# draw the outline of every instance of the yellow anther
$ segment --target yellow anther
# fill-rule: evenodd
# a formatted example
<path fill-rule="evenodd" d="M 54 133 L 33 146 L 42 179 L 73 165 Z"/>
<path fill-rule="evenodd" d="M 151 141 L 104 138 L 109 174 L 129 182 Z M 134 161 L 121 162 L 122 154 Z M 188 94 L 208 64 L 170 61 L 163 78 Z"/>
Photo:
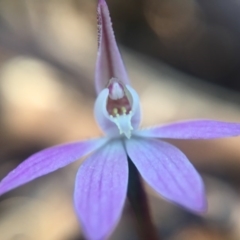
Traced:
<path fill-rule="evenodd" d="M 121 107 L 121 110 L 123 114 L 126 114 L 127 111 L 125 107 Z"/>
<path fill-rule="evenodd" d="M 116 116 L 118 113 L 118 109 L 117 108 L 113 108 L 112 112 L 114 113 L 112 114 Z"/>

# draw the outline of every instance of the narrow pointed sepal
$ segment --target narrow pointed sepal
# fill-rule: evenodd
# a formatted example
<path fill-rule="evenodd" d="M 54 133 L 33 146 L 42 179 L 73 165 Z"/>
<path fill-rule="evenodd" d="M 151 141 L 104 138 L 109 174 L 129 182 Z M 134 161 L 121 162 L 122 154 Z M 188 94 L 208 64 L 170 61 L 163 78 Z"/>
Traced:
<path fill-rule="evenodd" d="M 129 84 L 129 79 L 125 67 L 123 63 L 122 58 L 117 45 L 112 27 L 111 19 L 109 13 L 108 7 L 105 0 L 99 0 L 98 5 L 98 52 L 96 66 L 95 79 L 95 83 L 97 94 L 106 87 L 108 83 L 111 78 L 116 78 L 125 84 Z"/>
<path fill-rule="evenodd" d="M 5 193 L 24 184 L 33 180 L 39 177 L 47 174 L 65 166 L 73 162 L 97 149 L 106 143 L 108 139 L 95 139 L 87 141 L 76 142 L 52 147 L 39 152 L 31 156 L 23 162 L 8 174 L 0 183 L 0 195 Z"/>
<path fill-rule="evenodd" d="M 239 136 L 240 134 L 240 123 L 235 123 L 218 121 L 210 120 L 190 120 L 192 121 L 175 122 L 175 123 L 143 129 L 136 132 L 136 135 L 144 137 L 158 138 L 181 139 L 213 139 L 230 137 Z"/>
<path fill-rule="evenodd" d="M 128 177 L 128 166 L 126 153 L 121 140 L 113 140 L 97 151 L 88 158 L 82 165 L 77 174 L 74 195 L 75 208 L 81 224 L 84 234 L 88 240 L 103 240 L 108 239 L 108 237 L 112 232 L 119 220 L 122 212 L 126 196 Z"/>
<path fill-rule="evenodd" d="M 202 179 L 187 158 L 179 149 L 168 143 L 157 140 L 151 139 L 132 138 L 132 139 L 126 141 L 126 148 L 129 156 L 147 183 L 162 196 L 168 200 L 178 204 L 195 212 L 205 212 L 207 208 L 206 196 Z"/>

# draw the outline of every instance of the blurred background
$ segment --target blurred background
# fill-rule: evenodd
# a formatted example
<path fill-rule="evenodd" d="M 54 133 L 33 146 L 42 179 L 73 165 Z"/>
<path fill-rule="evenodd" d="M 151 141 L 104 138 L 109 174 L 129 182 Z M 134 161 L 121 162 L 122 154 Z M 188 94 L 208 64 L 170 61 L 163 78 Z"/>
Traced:
<path fill-rule="evenodd" d="M 27 157 L 37 151 L 55 144 L 102 135 L 95 122 L 92 112 L 95 96 L 93 79 L 97 47 L 96 8 L 96 0 L 0 0 L 0 179 Z M 152 125 L 186 119 L 204 118 L 240 122 L 240 0 L 108 0 L 116 37 L 134 88 L 139 92 L 143 113 L 142 127 Z M 240 137 L 226 139 L 203 141 L 171 141 L 185 153 L 204 178 L 208 195 L 209 211 L 201 216 L 194 215 L 178 207 L 164 201 L 146 186 L 154 221 L 162 240 L 240 240 Z M 82 239 L 80 227 L 73 210 L 72 197 L 75 174 L 82 160 L 54 173 L 43 177 L 0 197 L 0 240 L 73 240 Z M 122 219 L 111 239 L 116 240 L 139 240 L 131 211 L 127 202 Z"/>

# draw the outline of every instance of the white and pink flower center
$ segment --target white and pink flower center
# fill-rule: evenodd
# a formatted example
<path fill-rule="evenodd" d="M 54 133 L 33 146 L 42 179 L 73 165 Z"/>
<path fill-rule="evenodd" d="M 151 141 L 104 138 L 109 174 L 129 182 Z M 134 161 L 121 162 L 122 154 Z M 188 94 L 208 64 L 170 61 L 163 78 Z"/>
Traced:
<path fill-rule="evenodd" d="M 118 79 L 112 78 L 109 83 L 108 87 L 109 91 L 109 95 L 107 100 L 107 104 L 106 108 L 112 122 L 114 122 L 117 126 L 119 128 L 120 134 L 124 134 L 127 138 L 131 138 L 131 132 L 133 129 L 131 124 L 132 112 L 132 103 L 131 96 L 127 89 L 126 88 Z"/>

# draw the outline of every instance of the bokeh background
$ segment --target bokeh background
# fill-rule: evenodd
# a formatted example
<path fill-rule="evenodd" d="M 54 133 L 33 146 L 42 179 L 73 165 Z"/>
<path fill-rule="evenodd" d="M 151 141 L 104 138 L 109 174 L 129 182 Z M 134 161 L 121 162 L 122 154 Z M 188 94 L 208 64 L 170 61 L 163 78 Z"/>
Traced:
<path fill-rule="evenodd" d="M 96 11 L 96 0 L 0 0 L 0 179 L 27 157 L 37 151 L 55 144 L 102 135 L 95 122 L 92 111 L 95 97 L 93 78 L 97 46 Z M 204 118 L 240 122 L 240 0 L 108 0 L 116 36 L 134 88 L 139 92 L 143 113 L 142 126 L 152 125 L 186 119 Z M 173 141 L 189 158 L 204 178 L 209 202 L 209 211 L 201 216 L 197 216 L 169 203 L 165 202 L 146 185 L 153 218 L 161 240 L 240 240 L 240 137 L 227 139 L 203 141 Z M 0 197 L 0 240 L 73 240 L 82 239 L 80 227 L 73 209 L 72 197 L 75 174 L 82 160 L 49 175 L 45 176 Z M 139 240 L 135 226 L 135 220 L 127 202 L 122 219 L 111 240 Z"/>

